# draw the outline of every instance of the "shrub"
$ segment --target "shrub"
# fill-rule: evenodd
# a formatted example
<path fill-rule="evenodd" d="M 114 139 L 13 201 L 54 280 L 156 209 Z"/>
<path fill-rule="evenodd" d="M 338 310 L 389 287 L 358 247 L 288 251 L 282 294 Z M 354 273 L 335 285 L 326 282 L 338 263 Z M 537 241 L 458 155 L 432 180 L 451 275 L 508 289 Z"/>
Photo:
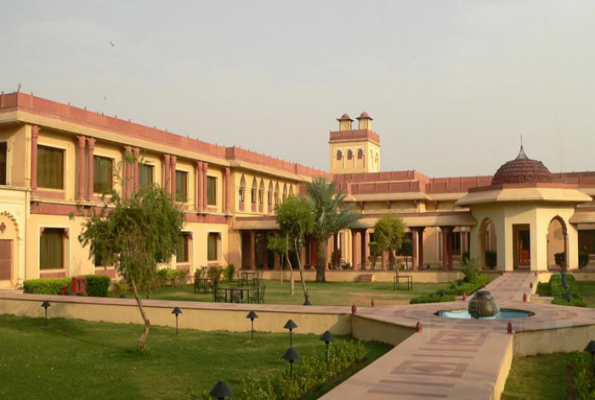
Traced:
<path fill-rule="evenodd" d="M 121 294 L 125 294 L 130 291 L 130 287 L 128 283 L 123 278 L 122 280 L 116 281 L 112 283 L 112 291 L 116 296 L 120 296 Z"/>
<path fill-rule="evenodd" d="M 225 280 L 229 282 L 233 281 L 234 280 L 235 272 L 235 265 L 233 264 L 229 264 L 224 270 Z"/>
<path fill-rule="evenodd" d="M 68 292 L 70 292 L 72 278 L 42 278 L 38 279 L 25 280 L 23 284 L 24 293 L 33 294 L 37 294 L 60 295 L 62 292 L 62 287 L 66 284 L 69 288 Z"/>
<path fill-rule="evenodd" d="M 572 377 L 574 389 L 576 393 L 576 398 L 580 400 L 595 399 L 595 382 L 593 379 L 593 374 L 591 362 L 591 356 L 584 353 L 575 352 L 570 358 L 573 367 L 572 370 Z"/>
<path fill-rule="evenodd" d="M 107 297 L 109 288 L 111 283 L 110 277 L 101 275 L 85 275 L 87 282 L 87 295 L 94 297 Z"/>
<path fill-rule="evenodd" d="M 555 264 L 561 268 L 564 269 L 566 269 L 566 256 L 565 252 L 562 252 L 554 254 Z"/>
<path fill-rule="evenodd" d="M 464 262 L 465 260 L 469 260 L 470 258 L 470 252 L 468 251 L 464 251 L 462 254 L 462 256 L 461 261 Z"/>
<path fill-rule="evenodd" d="M 585 301 L 583 300 L 574 276 L 566 274 L 555 274 L 551 277 L 549 281 L 551 296 L 555 297 L 551 304 L 565 305 L 570 306 L 585 307 L 586 305 Z M 572 296 L 571 302 L 566 300 L 566 293 L 569 292 Z M 564 279 L 566 282 L 566 287 L 564 287 Z M 566 278 L 561 278 L 564 275 Z"/>
<path fill-rule="evenodd" d="M 190 271 L 186 269 L 179 269 L 181 270 L 176 270 L 175 277 L 174 275 L 173 285 L 180 287 L 184 285 L 188 282 L 188 279 Z"/>
<path fill-rule="evenodd" d="M 444 295 L 436 294 L 424 295 L 415 297 L 410 300 L 410 304 L 418 304 L 431 303 L 450 302 L 455 301 L 455 294 L 448 294 L 444 293 Z"/>
<path fill-rule="evenodd" d="M 470 283 L 474 283 L 477 279 L 478 275 L 478 260 L 474 258 L 474 259 L 467 258 L 469 259 L 461 259 L 461 266 L 460 271 L 464 274 L 466 282 Z"/>
<path fill-rule="evenodd" d="M 352 269 L 352 265 L 349 263 L 345 263 L 340 267 L 344 270 Z"/>
<path fill-rule="evenodd" d="M 455 301 L 455 296 L 460 296 L 464 294 L 470 295 L 480 289 L 485 285 L 490 282 L 490 276 L 483 273 L 482 275 L 478 275 L 474 282 L 467 282 L 463 279 L 458 280 L 449 284 L 444 288 L 439 290 L 435 293 L 430 295 L 424 295 L 415 297 L 410 300 L 410 304 L 433 303 L 442 302 Z"/>
<path fill-rule="evenodd" d="M 497 252 L 494 250 L 486 250 L 485 252 L 485 256 L 486 264 L 490 269 L 494 269 L 496 267 L 497 263 Z"/>
<path fill-rule="evenodd" d="M 209 267 L 207 271 L 207 275 L 208 277 L 213 283 L 215 285 L 219 284 L 221 280 L 223 270 L 222 267 Z"/>
<path fill-rule="evenodd" d="M 585 252 L 580 252 L 579 255 L 579 269 L 585 269 L 589 262 L 589 253 Z"/>

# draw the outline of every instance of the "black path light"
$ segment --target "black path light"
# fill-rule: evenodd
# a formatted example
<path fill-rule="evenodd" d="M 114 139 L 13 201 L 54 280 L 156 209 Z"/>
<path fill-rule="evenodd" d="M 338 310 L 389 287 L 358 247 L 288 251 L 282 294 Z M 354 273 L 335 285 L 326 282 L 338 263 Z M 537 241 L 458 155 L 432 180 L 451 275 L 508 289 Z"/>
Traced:
<path fill-rule="evenodd" d="M 218 399 L 218 400 L 222 400 L 228 397 L 232 397 L 233 393 L 228 385 L 225 381 L 221 380 L 219 380 L 217 384 L 212 388 L 209 394 L 209 395 Z"/>
<path fill-rule="evenodd" d="M 246 318 L 250 319 L 251 321 L 251 340 L 253 340 L 254 328 L 254 319 L 258 318 L 258 316 L 256 312 L 252 310 L 253 311 L 250 311 Z"/>
<path fill-rule="evenodd" d="M 292 347 L 290 347 L 283 356 L 282 358 L 290 362 L 290 375 L 291 379 L 293 377 L 293 373 L 292 368 L 294 361 L 298 360 L 300 357 L 299 353 Z"/>
<path fill-rule="evenodd" d="M 285 323 L 284 329 L 288 329 L 290 333 L 290 349 L 292 346 L 292 331 L 298 327 L 293 320 L 289 319 L 286 324 Z"/>
<path fill-rule="evenodd" d="M 49 302 L 50 301 L 44 301 L 41 306 L 42 307 L 45 309 L 45 325 L 48 326 L 48 308 L 52 306 L 51 305 Z"/>
<path fill-rule="evenodd" d="M 572 300 L 572 293 L 567 291 L 567 293 L 566 291 L 564 297 L 567 302 L 571 302 Z"/>
<path fill-rule="evenodd" d="M 592 356 L 593 374 L 595 377 L 595 340 L 591 340 L 588 344 L 584 350 L 584 352 L 587 352 L 591 354 Z"/>
<path fill-rule="evenodd" d="M 326 346 L 326 361 L 328 364 L 329 356 L 329 343 L 335 341 L 335 339 L 331 332 L 327 330 L 321 335 L 320 340 L 325 342 Z"/>
<path fill-rule="evenodd" d="M 180 308 L 179 307 L 175 307 L 172 312 L 172 314 L 175 314 L 176 320 L 176 334 L 178 334 L 178 317 L 182 312 Z"/>

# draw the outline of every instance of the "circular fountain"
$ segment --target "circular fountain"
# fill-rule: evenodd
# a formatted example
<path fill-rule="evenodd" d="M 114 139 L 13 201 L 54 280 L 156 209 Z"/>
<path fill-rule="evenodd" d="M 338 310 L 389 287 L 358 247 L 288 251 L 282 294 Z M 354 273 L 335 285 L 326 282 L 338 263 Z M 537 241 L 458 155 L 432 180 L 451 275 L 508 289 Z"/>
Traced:
<path fill-rule="evenodd" d="M 504 308 L 500 309 L 489 291 L 478 291 L 469 302 L 468 309 L 466 310 L 441 310 L 436 313 L 436 315 L 447 318 L 464 319 L 506 319 L 530 317 L 535 314 L 528 311 Z"/>

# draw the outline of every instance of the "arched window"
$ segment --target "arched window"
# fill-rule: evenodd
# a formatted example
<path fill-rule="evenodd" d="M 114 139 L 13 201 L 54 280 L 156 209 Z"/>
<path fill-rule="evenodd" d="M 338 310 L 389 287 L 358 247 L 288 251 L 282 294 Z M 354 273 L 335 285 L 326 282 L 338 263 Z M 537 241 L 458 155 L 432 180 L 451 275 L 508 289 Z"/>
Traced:
<path fill-rule="evenodd" d="M 292 196 L 294 195 L 293 186 L 290 186 L 289 195 Z"/>
<path fill-rule="evenodd" d="M 269 183 L 269 184 L 267 196 L 268 205 L 271 206 L 273 205 L 273 194 L 274 190 L 273 185 L 271 180 Z"/>
<path fill-rule="evenodd" d="M 251 199 L 252 204 L 256 204 L 257 198 L 257 188 L 258 190 L 256 178 L 253 178 L 252 186 Z"/>
<path fill-rule="evenodd" d="M 274 197 L 275 201 L 275 205 L 278 205 L 280 202 L 280 190 L 279 183 L 276 183 L 275 189 L 275 193 Z"/>
<path fill-rule="evenodd" d="M 244 175 L 242 175 L 239 191 L 239 202 L 244 204 L 245 198 L 246 181 Z"/>
<path fill-rule="evenodd" d="M 283 193 L 283 200 L 284 202 L 287 198 L 288 191 L 287 190 L 287 184 L 284 184 Z"/>
<path fill-rule="evenodd" d="M 342 153 L 339 149 L 339 151 L 337 151 L 336 158 L 338 161 L 342 160 Z"/>
<path fill-rule="evenodd" d="M 358 157 L 356 157 L 360 160 L 364 158 L 364 153 L 362 149 L 359 149 L 358 152 Z"/>
<path fill-rule="evenodd" d="M 264 181 L 262 178 L 261 180 L 258 194 L 259 204 L 262 205 L 264 204 L 264 196 L 265 188 Z"/>
<path fill-rule="evenodd" d="M 347 160 L 352 160 L 353 158 L 353 154 L 352 150 L 348 150 L 347 155 Z"/>

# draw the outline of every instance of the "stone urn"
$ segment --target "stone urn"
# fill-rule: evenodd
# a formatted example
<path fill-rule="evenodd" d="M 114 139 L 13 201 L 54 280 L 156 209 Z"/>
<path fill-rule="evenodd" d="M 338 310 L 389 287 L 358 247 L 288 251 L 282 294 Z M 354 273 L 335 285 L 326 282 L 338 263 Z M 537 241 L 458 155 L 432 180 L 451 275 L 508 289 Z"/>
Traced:
<path fill-rule="evenodd" d="M 468 311 L 471 316 L 476 319 L 489 317 L 493 317 L 499 312 L 499 308 L 496 303 L 494 299 L 489 291 L 478 291 L 469 302 Z"/>

